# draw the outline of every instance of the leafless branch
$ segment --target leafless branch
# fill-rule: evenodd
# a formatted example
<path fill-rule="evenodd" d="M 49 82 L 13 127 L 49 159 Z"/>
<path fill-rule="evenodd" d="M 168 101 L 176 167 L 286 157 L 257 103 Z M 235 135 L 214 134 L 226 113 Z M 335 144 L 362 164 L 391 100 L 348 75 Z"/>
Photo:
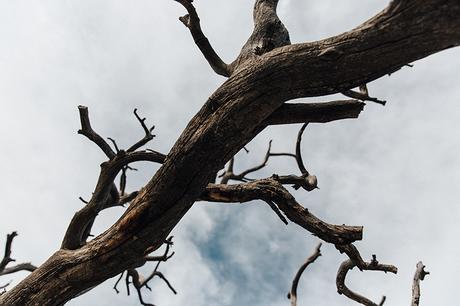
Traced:
<path fill-rule="evenodd" d="M 109 144 L 97 133 L 92 129 L 89 117 L 88 108 L 85 106 L 78 106 L 80 117 L 81 124 L 81 128 L 78 133 L 83 135 L 96 144 L 105 154 L 109 159 L 113 158 L 116 154 L 111 148 Z"/>
<path fill-rule="evenodd" d="M 0 276 L 10 274 L 21 271 L 26 271 L 33 272 L 36 268 L 35 266 L 30 263 L 22 263 L 11 267 L 7 267 L 8 264 L 15 261 L 16 260 L 11 257 L 12 249 L 12 243 L 14 239 L 18 234 L 15 231 L 10 234 L 7 234 L 7 238 L 6 240 L 4 256 L 0 263 Z M 7 285 L 5 287 L 9 285 L 7 283 Z"/>
<path fill-rule="evenodd" d="M 125 279 L 126 286 L 127 290 L 127 294 L 130 295 L 130 285 L 132 284 L 137 291 L 139 300 L 141 304 L 149 306 L 154 305 L 144 301 L 141 290 L 144 287 L 151 290 L 148 284 L 154 277 L 158 277 L 162 279 L 174 294 L 177 294 L 177 292 L 173 287 L 166 277 L 160 272 L 158 270 L 160 263 L 166 261 L 172 257 L 174 253 L 169 254 L 170 248 L 173 244 L 172 240 L 173 238 L 171 235 L 165 242 L 166 248 L 164 254 L 160 256 L 146 256 L 144 261 L 150 262 L 155 261 L 157 263 L 152 273 L 151 273 L 145 278 L 142 277 L 136 269 L 128 269 Z M 113 288 L 119 294 L 119 290 L 116 288 L 123 277 L 124 271 L 117 280 Z"/>
<path fill-rule="evenodd" d="M 288 219 L 309 231 L 316 236 L 327 242 L 340 245 L 347 244 L 362 239 L 362 227 L 358 226 L 334 225 L 326 223 L 309 212 L 309 210 L 301 206 L 289 192 L 275 179 L 269 178 L 251 182 L 231 185 L 221 184 L 209 184 L 206 188 L 205 192 L 201 195 L 200 199 L 205 201 L 227 203 L 242 203 L 254 200 L 262 200 L 266 202 L 270 201 L 276 204 L 279 210 L 283 212 Z"/>
<path fill-rule="evenodd" d="M 389 272 L 396 274 L 397 272 L 397 267 L 390 265 L 380 264 L 377 260 L 375 254 L 370 262 L 365 262 L 362 258 L 355 246 L 351 244 L 349 245 L 336 246 L 341 252 L 345 252 L 349 257 L 349 259 L 343 262 L 339 268 L 337 273 L 336 282 L 338 293 L 342 294 L 355 301 L 361 304 L 368 306 L 380 306 L 384 304 L 386 297 L 384 296 L 379 304 L 377 304 L 365 297 L 349 289 L 345 284 L 345 280 L 348 272 L 354 268 L 354 267 L 358 267 L 361 271 L 368 271 L 366 270 Z"/>
<path fill-rule="evenodd" d="M 26 271 L 33 272 L 37 267 L 33 265 L 30 263 L 24 263 L 13 266 L 5 268 L 1 273 L 0 271 L 0 276 L 14 273 L 21 271 Z"/>
<path fill-rule="evenodd" d="M 292 283 L 291 289 L 289 293 L 288 292 L 288 297 L 291 301 L 291 306 L 297 306 L 297 290 L 299 281 L 302 275 L 306 268 L 316 260 L 321 254 L 320 249 L 322 244 L 320 242 L 316 247 L 315 251 L 301 266 L 297 272 Z"/>
<path fill-rule="evenodd" d="M 200 20 L 195 8 L 192 4 L 193 0 L 174 0 L 178 2 L 187 10 L 188 14 L 184 16 L 179 18 L 179 19 L 190 31 L 195 43 L 198 47 L 212 68 L 216 73 L 225 77 L 229 77 L 233 72 L 230 66 L 228 65 L 220 58 L 211 45 L 209 41 L 202 31 L 200 23 Z"/>
<path fill-rule="evenodd" d="M 363 85 L 359 87 L 360 91 L 359 92 L 351 90 L 347 90 L 340 92 L 344 95 L 351 98 L 356 99 L 363 101 L 369 101 L 374 102 L 380 104 L 384 106 L 387 102 L 383 100 L 379 100 L 378 98 L 370 97 L 368 93 L 367 85 Z"/>
<path fill-rule="evenodd" d="M 420 281 L 423 281 L 426 275 L 431 274 L 423 269 L 425 268 L 425 267 L 421 261 L 419 262 L 418 262 L 416 266 L 416 270 L 413 281 L 412 292 L 412 301 L 411 306 L 419 306 L 420 298 Z"/>
<path fill-rule="evenodd" d="M 137 119 L 141 125 L 145 133 L 145 136 L 139 141 L 126 150 L 128 151 L 126 152 L 132 152 L 138 149 L 146 144 L 154 138 L 155 136 L 152 132 L 155 128 L 154 124 L 152 127 L 148 128 L 145 123 L 146 118 L 142 118 L 138 115 L 137 110 L 138 109 L 134 109 L 134 114 Z"/>
<path fill-rule="evenodd" d="M 282 153 L 275 153 L 271 152 L 272 141 L 270 140 L 268 148 L 263 160 L 259 165 L 248 169 L 238 174 L 234 174 L 234 157 L 230 160 L 226 169 L 219 177 L 222 177 L 220 184 L 226 184 L 231 180 L 243 182 L 253 181 L 246 176 L 249 174 L 258 171 L 266 166 L 270 157 L 275 157 L 284 156 L 291 157 L 295 159 L 301 173 L 301 176 L 291 175 L 287 175 L 281 176 L 276 174 L 272 177 L 284 185 L 289 184 L 293 185 L 294 189 L 302 188 L 308 191 L 311 191 L 318 188 L 317 183 L 317 177 L 309 174 L 304 165 L 301 150 L 301 142 L 303 133 L 308 124 L 306 122 L 299 131 L 296 142 L 296 154 L 280 152 Z M 268 204 L 272 207 L 272 205 Z"/>
<path fill-rule="evenodd" d="M 153 128 L 147 128 L 144 123 L 145 119 L 140 118 L 135 110 L 136 117 L 140 122 L 146 133 L 145 137 L 130 148 L 129 151 L 120 150 L 114 140 L 109 138 L 113 143 L 116 149 L 116 154 L 108 145 L 99 134 L 96 133 L 91 127 L 87 108 L 83 106 L 79 106 L 81 120 L 82 124 L 81 133 L 97 144 L 102 149 L 108 152 L 106 154 L 110 159 L 101 165 L 100 174 L 95 189 L 91 198 L 84 207 L 75 214 L 69 225 L 62 243 L 62 248 L 67 249 L 74 249 L 78 248 L 85 243 L 90 234 L 91 229 L 95 219 L 99 212 L 103 210 L 111 207 L 123 205 L 131 201 L 138 195 L 137 191 L 127 195 L 125 194 L 126 178 L 126 171 L 131 163 L 141 161 L 148 161 L 162 164 L 167 156 L 152 150 L 134 151 L 154 137 L 149 134 Z M 120 182 L 120 193 L 114 183 L 116 176 L 122 171 Z"/>
<path fill-rule="evenodd" d="M 254 167 L 248 169 L 244 171 L 239 174 L 235 174 L 234 171 L 234 158 L 231 159 L 226 170 L 225 171 L 220 177 L 222 177 L 221 182 L 221 184 L 226 184 L 231 180 L 245 182 L 249 180 L 246 176 L 261 169 L 265 167 L 267 163 L 270 156 L 272 156 L 271 151 L 272 140 L 271 142 L 270 140 L 269 145 L 267 151 L 263 160 L 260 164 Z"/>
<path fill-rule="evenodd" d="M 6 244 L 5 247 L 4 256 L 1 262 L 0 263 L 0 272 L 4 270 L 7 265 L 11 262 L 15 261 L 15 260 L 11 258 L 11 253 L 12 243 L 14 239 L 17 235 L 17 231 L 16 233 L 15 231 L 10 234 L 7 234 Z"/>
<path fill-rule="evenodd" d="M 337 101 L 317 103 L 285 103 L 268 117 L 264 123 L 266 125 L 273 125 L 305 123 L 307 122 L 314 123 L 324 123 L 338 120 L 358 118 L 365 105 L 365 103 L 355 100 L 341 100 Z"/>

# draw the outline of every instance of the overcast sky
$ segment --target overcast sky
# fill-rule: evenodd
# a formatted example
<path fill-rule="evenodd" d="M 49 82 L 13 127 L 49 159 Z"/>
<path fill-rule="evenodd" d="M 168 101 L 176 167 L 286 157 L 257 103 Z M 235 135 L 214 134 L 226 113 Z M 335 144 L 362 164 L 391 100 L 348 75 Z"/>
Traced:
<path fill-rule="evenodd" d="M 104 157 L 97 147 L 75 132 L 79 129 L 77 105 L 88 105 L 93 126 L 102 136 L 116 138 L 121 147 L 127 147 L 143 136 L 131 111 L 135 108 L 155 126 L 157 136 L 149 147 L 166 153 L 192 116 L 224 79 L 214 74 L 194 44 L 188 31 L 176 18 L 185 12 L 172 0 L 139 0 L 134 2 L 117 0 L 52 0 L 32 1 L 0 1 L 0 145 L 1 237 L 14 230 L 20 232 L 13 246 L 13 258 L 39 265 L 57 249 L 71 217 L 82 205 L 78 197 L 89 199 Z M 295 192 L 298 201 L 329 223 L 364 225 L 364 240 L 357 244 L 366 260 L 376 253 L 381 262 L 394 264 L 400 269 L 397 276 L 373 272 L 349 274 L 349 286 L 378 302 L 384 293 L 388 297 L 386 305 L 409 305 L 411 282 L 417 261 L 422 259 L 431 273 L 422 284 L 422 305 L 451 305 L 457 301 L 457 275 L 460 270 L 458 238 L 459 232 L 460 123 L 459 50 L 453 49 L 417 62 L 413 68 L 407 68 L 369 84 L 370 94 L 389 101 L 386 107 L 368 105 L 359 119 L 308 126 L 302 147 L 309 170 L 318 176 L 320 189 L 311 193 Z M 318 240 L 294 224 L 285 227 L 264 203 L 255 202 L 243 205 L 196 204 L 174 231 L 176 255 L 161 269 L 179 293 L 175 297 L 160 280 L 152 281 L 153 293 L 144 290 L 145 300 L 161 306 L 192 305 L 263 305 L 276 306 L 289 305 L 286 294 L 296 269 L 312 251 Z M 292 42 L 312 41 L 334 35 L 353 28 L 385 7 L 388 0 L 350 0 L 334 1 L 280 0 L 280 16 L 290 31 Z M 252 0 L 196 0 L 196 5 L 207 37 L 227 62 L 233 60 L 251 32 L 252 22 Z M 324 245 L 321 258 L 306 272 L 299 286 L 299 306 L 356 305 L 335 292 L 336 269 L 344 259 L 332 246 Z M 251 152 L 238 154 L 236 165 L 239 170 L 260 163 L 270 138 L 276 151 L 293 151 L 298 126 L 269 128 L 247 146 Z M 118 296 L 112 289 L 114 279 L 72 301 L 68 305 L 138 305 L 137 296 L 127 297 L 124 286 Z M 292 160 L 277 157 L 260 175 L 297 173 Z M 130 189 L 138 188 L 154 173 L 156 166 L 139 164 L 140 171 L 129 176 Z M 124 210 L 116 208 L 102 214 L 96 225 L 96 234 L 107 228 Z M 23 277 L 26 273 L 0 278 L 0 284 Z M 321 102 L 336 97 L 322 97 Z"/>

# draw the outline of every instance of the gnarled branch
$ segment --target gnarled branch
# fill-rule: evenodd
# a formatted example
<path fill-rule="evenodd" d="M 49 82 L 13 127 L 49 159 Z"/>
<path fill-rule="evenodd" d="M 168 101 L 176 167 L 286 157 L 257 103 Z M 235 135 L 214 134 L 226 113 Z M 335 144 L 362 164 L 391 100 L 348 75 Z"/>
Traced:
<path fill-rule="evenodd" d="M 340 245 L 350 243 L 354 241 L 362 239 L 362 227 L 358 226 L 334 225 L 329 224 L 321 220 L 308 211 L 309 210 L 301 206 L 289 192 L 275 178 L 267 178 L 269 179 L 258 180 L 251 182 L 231 185 L 219 184 L 210 184 L 206 187 L 206 191 L 201 195 L 200 199 L 206 201 L 212 202 L 233 203 L 242 203 L 254 200 L 261 200 L 275 203 L 280 211 L 284 213 L 288 219 L 309 231 L 316 236 L 327 242 Z"/>

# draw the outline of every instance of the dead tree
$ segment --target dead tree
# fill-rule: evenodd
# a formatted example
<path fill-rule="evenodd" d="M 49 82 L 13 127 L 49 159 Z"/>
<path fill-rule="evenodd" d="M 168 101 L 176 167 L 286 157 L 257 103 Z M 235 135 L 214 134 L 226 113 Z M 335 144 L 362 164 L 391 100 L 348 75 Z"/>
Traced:
<path fill-rule="evenodd" d="M 114 149 L 91 128 L 87 108 L 80 107 L 81 128 L 80 132 L 100 147 L 109 159 L 101 165 L 99 178 L 92 197 L 82 209 L 76 213 L 70 223 L 60 248 L 50 258 L 16 286 L 0 296 L 0 305 L 61 305 L 107 280 L 127 270 L 137 291 L 146 284 L 136 278 L 134 270 L 149 261 L 148 255 L 162 246 L 175 226 L 198 200 L 229 203 L 262 200 L 268 203 L 282 220 L 296 223 L 325 242 L 333 244 L 350 258 L 339 270 L 340 275 L 355 266 L 363 270 L 379 270 L 396 272 L 396 267 L 379 264 L 375 258 L 370 262 L 364 262 L 352 242 L 362 239 L 362 226 L 333 225 L 322 220 L 298 203 L 285 186 L 290 185 L 308 190 L 316 188 L 316 179 L 299 163 L 300 175 L 279 175 L 250 181 L 243 175 L 234 175 L 230 166 L 226 172 L 228 181 L 235 176 L 243 182 L 237 184 L 213 183 L 216 175 L 245 145 L 269 125 L 329 121 L 358 117 L 364 106 L 363 101 L 384 102 L 369 95 L 366 84 L 388 74 L 394 73 L 409 63 L 460 44 L 460 2 L 456 0 L 392 0 L 386 9 L 353 30 L 337 36 L 314 42 L 291 44 L 287 30 L 276 14 L 278 0 L 256 0 L 254 8 L 254 31 L 235 60 L 229 64 L 223 62 L 202 31 L 198 14 L 191 0 L 176 0 L 188 13 L 179 19 L 189 29 L 193 39 L 215 72 L 227 78 L 205 102 L 167 154 L 141 149 L 152 137 L 152 129 L 145 126 L 145 120 L 137 116 L 146 136 L 126 150 Z M 161 164 L 160 168 L 144 187 L 132 193 L 125 193 L 123 183 L 116 187 L 114 181 L 120 172 L 123 182 L 130 164 L 137 161 L 148 161 Z M 104 232 L 93 239 L 88 241 L 94 220 L 102 210 L 125 203 L 127 207 L 123 216 Z M 341 92 L 354 100 L 323 103 L 287 103 L 292 99 L 327 95 Z M 344 286 L 339 291 L 348 296 Z"/>

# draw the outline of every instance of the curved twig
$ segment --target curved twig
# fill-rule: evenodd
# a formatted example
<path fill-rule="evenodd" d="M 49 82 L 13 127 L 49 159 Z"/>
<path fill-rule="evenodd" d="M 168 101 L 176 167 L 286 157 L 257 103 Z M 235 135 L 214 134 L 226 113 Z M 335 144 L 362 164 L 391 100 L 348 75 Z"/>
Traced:
<path fill-rule="evenodd" d="M 225 77 L 229 77 L 233 72 L 232 68 L 223 61 L 215 51 L 211 45 L 209 41 L 202 31 L 200 23 L 200 20 L 195 8 L 192 4 L 193 0 L 174 0 L 179 3 L 187 10 L 188 14 L 184 16 L 179 18 L 179 19 L 190 31 L 195 43 L 198 47 L 212 68 L 216 73 Z"/>
<path fill-rule="evenodd" d="M 297 272 L 293 280 L 290 292 L 288 293 L 288 297 L 291 301 L 291 306 L 297 306 L 297 289 L 300 278 L 307 267 L 315 261 L 321 254 L 320 249 L 322 244 L 320 242 L 316 247 L 315 251 L 301 266 Z"/>

